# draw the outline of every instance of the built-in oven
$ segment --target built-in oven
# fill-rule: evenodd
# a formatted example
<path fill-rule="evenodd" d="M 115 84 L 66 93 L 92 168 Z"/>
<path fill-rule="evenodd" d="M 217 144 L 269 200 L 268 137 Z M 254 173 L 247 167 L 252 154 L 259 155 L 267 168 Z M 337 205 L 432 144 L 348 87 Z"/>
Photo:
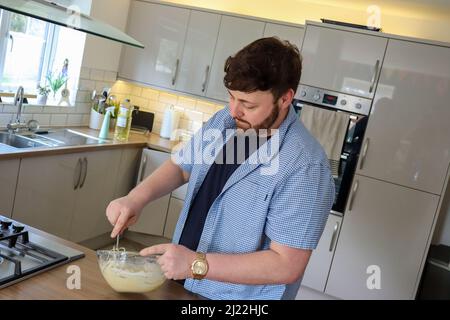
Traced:
<path fill-rule="evenodd" d="M 348 123 L 345 128 L 345 133 L 341 136 L 345 136 L 339 158 L 335 173 L 333 176 L 335 183 L 335 200 L 332 209 L 335 213 L 344 214 L 345 209 L 351 188 L 352 180 L 355 172 L 363 141 L 372 102 L 372 100 L 341 93 L 304 85 L 301 85 L 298 90 L 296 99 L 292 102 L 300 118 L 302 111 L 306 106 L 336 112 L 342 112 L 348 114 Z M 326 131 L 327 128 L 322 128 Z"/>

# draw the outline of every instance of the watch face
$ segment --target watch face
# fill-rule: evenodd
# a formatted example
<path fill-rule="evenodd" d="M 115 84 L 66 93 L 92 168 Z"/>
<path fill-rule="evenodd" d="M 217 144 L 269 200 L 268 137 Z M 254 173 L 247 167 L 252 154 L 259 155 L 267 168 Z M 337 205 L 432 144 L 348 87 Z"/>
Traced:
<path fill-rule="evenodd" d="M 200 261 L 196 261 L 193 266 L 193 273 L 201 275 L 206 274 L 207 270 L 206 264 L 204 262 Z"/>

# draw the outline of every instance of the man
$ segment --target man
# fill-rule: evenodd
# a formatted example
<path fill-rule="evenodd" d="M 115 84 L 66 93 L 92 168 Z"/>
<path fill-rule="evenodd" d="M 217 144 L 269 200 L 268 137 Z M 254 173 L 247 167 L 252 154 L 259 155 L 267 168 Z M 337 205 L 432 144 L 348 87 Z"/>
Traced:
<path fill-rule="evenodd" d="M 111 237 L 115 236 L 137 221 L 142 208 L 148 203 L 189 182 L 186 199 L 173 238 L 173 243 L 153 246 L 140 251 L 142 255 L 162 254 L 158 261 L 167 278 L 182 281 L 186 289 L 212 299 L 294 299 L 312 251 L 317 246 L 334 199 L 334 185 L 327 158 L 322 148 L 299 121 L 291 104 L 300 79 L 302 62 L 297 48 L 276 38 L 263 38 L 252 43 L 226 61 L 224 83 L 230 94 L 229 106 L 215 114 L 194 137 L 170 160 L 165 163 L 126 196 L 112 202 L 107 209 L 107 217 L 114 227 Z M 256 143 L 250 143 L 252 136 L 256 138 Z M 235 162 L 240 155 L 241 161 Z M 211 158 L 216 161 L 204 161 Z"/>

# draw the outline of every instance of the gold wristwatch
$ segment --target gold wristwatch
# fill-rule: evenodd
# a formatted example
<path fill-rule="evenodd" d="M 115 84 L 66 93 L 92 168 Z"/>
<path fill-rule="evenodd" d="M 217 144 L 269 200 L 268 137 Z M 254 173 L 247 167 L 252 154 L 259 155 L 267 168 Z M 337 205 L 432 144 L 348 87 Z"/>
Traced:
<path fill-rule="evenodd" d="M 197 252 L 197 256 L 195 260 L 192 263 L 191 268 L 192 274 L 194 279 L 199 280 L 203 279 L 206 275 L 209 267 L 206 258 L 206 254 Z"/>

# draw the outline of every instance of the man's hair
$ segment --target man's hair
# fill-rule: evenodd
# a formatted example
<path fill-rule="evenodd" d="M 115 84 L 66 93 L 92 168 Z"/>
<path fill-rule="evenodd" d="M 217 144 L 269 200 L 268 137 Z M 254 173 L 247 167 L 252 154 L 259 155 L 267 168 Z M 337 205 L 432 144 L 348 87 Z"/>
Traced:
<path fill-rule="evenodd" d="M 266 91 L 270 90 L 276 101 L 291 88 L 296 92 L 300 80 L 302 69 L 302 59 L 299 51 L 297 47 L 287 41 L 282 41 L 276 37 L 270 37 L 257 40 L 245 47 L 233 56 L 230 56 L 226 61 L 224 69 L 226 74 L 224 78 L 224 84 L 227 89 L 239 91 L 248 93 L 258 91 Z"/>

